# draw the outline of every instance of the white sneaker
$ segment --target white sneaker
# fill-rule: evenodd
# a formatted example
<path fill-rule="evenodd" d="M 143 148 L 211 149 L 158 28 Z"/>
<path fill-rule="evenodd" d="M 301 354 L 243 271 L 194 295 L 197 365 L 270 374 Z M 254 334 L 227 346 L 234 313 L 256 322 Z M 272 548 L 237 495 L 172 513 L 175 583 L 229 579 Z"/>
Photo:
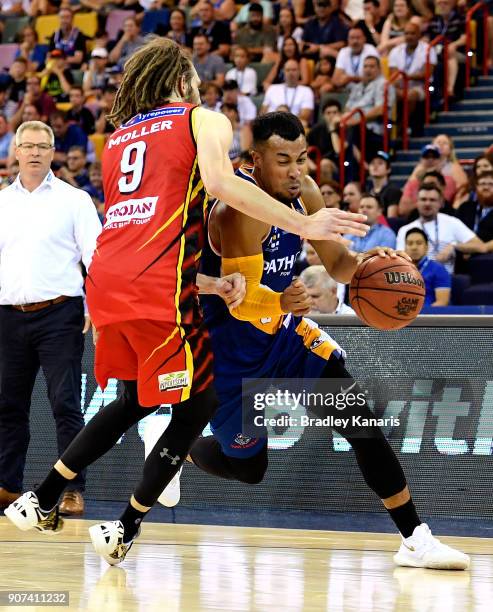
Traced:
<path fill-rule="evenodd" d="M 159 503 L 167 507 L 173 507 L 177 505 L 180 500 L 181 491 L 180 490 L 180 477 L 184 466 L 182 466 L 161 494 L 158 499 Z"/>
<path fill-rule="evenodd" d="M 451 547 L 441 543 L 438 539 L 433 536 L 427 524 L 424 523 L 416 527 L 411 537 L 403 538 L 399 551 L 394 555 L 394 562 L 399 566 L 420 568 L 454 570 L 464 570 L 468 568 L 470 563 L 469 556 Z"/>
<path fill-rule="evenodd" d="M 41 510 L 39 506 L 39 500 L 34 492 L 28 491 L 16 500 L 5 509 L 5 516 L 17 527 L 22 531 L 26 531 L 34 528 L 46 534 L 53 534 L 59 532 L 63 527 L 63 519 L 59 516 L 58 504 L 50 511 L 46 513 Z"/>
<path fill-rule="evenodd" d="M 94 547 L 97 553 L 106 561 L 111 565 L 116 565 L 120 563 L 125 559 L 126 555 L 132 546 L 134 541 L 140 534 L 140 529 L 134 538 L 129 543 L 124 543 L 123 539 L 124 533 L 124 529 L 122 521 L 118 520 L 97 524 L 89 528 L 90 536 Z"/>

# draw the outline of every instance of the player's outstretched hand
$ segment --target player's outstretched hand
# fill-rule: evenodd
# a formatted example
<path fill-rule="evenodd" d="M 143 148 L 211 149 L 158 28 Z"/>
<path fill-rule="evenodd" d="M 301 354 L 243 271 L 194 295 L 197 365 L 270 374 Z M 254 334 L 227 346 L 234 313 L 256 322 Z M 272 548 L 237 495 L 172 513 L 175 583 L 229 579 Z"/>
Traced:
<path fill-rule="evenodd" d="M 285 289 L 281 295 L 281 307 L 283 311 L 287 313 L 290 312 L 297 316 L 302 316 L 306 314 L 311 310 L 312 302 L 304 284 L 301 280 L 296 279 Z"/>
<path fill-rule="evenodd" d="M 303 233 L 303 238 L 311 240 L 331 240 L 344 243 L 348 242 L 342 238 L 342 234 L 349 234 L 364 237 L 370 229 L 365 223 L 366 219 L 365 215 L 348 212 L 333 208 L 323 208 L 306 218 Z"/>
<path fill-rule="evenodd" d="M 384 246 L 385 247 L 375 247 L 365 252 L 357 254 L 358 264 L 359 264 L 363 261 L 373 256 L 377 255 L 381 257 L 389 257 L 394 259 L 399 256 L 403 258 L 412 264 L 412 260 L 406 252 L 401 250 L 396 250 L 392 248 Z"/>
<path fill-rule="evenodd" d="M 234 273 L 220 278 L 217 281 L 217 295 L 223 299 L 230 310 L 240 305 L 245 297 L 246 291 L 246 281 L 244 276 L 239 273 Z"/>

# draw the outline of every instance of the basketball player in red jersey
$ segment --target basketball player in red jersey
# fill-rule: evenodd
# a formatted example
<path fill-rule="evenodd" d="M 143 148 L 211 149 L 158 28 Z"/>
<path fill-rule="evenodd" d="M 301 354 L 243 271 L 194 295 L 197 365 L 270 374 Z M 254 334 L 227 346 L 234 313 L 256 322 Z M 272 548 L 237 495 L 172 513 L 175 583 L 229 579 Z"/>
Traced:
<path fill-rule="evenodd" d="M 205 208 L 208 194 L 257 219 L 308 238 L 341 240 L 340 234 L 366 235 L 365 217 L 327 208 L 307 218 L 260 189 L 234 175 L 228 154 L 232 140 L 232 127 L 225 116 L 198 107 L 200 81 L 188 55 L 171 40 L 155 38 L 138 50 L 126 63 L 124 76 L 110 118 L 118 127 L 106 145 L 103 157 L 104 190 L 107 200 L 105 222 L 87 277 L 86 290 L 90 315 L 99 335 L 96 348 L 95 370 L 98 383 L 104 388 L 109 376 L 123 380 L 124 394 L 100 411 L 79 434 L 35 492 L 27 492 L 6 510 L 6 515 L 22 530 L 56 531 L 61 528 L 57 505 L 60 494 L 77 473 L 108 451 L 129 428 L 164 403 L 175 404 L 172 420 L 144 464 L 143 476 L 120 520 L 96 525 L 89 530 L 96 550 L 112 565 L 122 561 L 139 532 L 140 523 L 184 461 L 192 445 L 214 413 L 217 403 L 212 384 L 212 360 L 208 336 L 203 327 L 197 299 L 196 274 L 203 242 Z"/>

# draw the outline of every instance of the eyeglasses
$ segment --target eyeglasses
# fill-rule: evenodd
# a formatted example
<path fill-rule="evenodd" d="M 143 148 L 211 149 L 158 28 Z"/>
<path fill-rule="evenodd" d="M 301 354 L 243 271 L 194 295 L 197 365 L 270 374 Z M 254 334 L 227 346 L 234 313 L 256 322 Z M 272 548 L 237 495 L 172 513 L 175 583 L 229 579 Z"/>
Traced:
<path fill-rule="evenodd" d="M 335 193 L 335 191 L 331 190 L 321 190 L 322 195 L 334 195 Z"/>
<path fill-rule="evenodd" d="M 36 147 L 40 152 L 44 153 L 49 151 L 53 149 L 53 146 L 49 144 L 43 143 L 36 144 L 34 143 L 23 143 L 18 145 L 18 148 L 27 153 L 28 152 L 32 152 Z"/>

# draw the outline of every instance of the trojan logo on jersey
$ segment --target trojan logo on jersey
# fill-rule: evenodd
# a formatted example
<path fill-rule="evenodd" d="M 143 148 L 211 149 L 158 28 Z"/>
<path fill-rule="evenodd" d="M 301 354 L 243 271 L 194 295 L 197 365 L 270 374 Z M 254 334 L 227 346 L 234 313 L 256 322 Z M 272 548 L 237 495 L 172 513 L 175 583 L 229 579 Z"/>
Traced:
<path fill-rule="evenodd" d="M 106 214 L 104 229 L 115 227 L 121 227 L 131 222 L 138 224 L 147 223 L 155 213 L 158 196 L 139 199 L 133 199 L 124 201 L 110 206 Z"/>
<path fill-rule="evenodd" d="M 159 375 L 158 376 L 159 391 L 164 392 L 181 388 L 188 387 L 190 383 L 190 377 L 188 371 L 177 371 L 175 372 Z"/>

